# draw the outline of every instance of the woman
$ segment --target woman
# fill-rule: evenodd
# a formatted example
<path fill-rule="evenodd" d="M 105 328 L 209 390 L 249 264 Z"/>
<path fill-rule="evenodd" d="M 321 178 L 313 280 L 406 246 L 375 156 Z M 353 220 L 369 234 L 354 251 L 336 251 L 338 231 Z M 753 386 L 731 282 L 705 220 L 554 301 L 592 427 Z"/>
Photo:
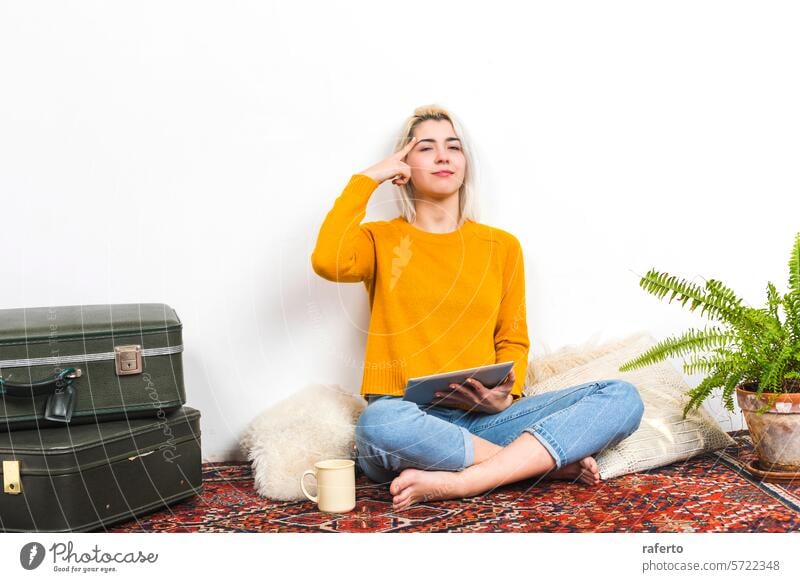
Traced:
<path fill-rule="evenodd" d="M 523 254 L 518 239 L 506 231 L 479 223 L 475 218 L 470 150 L 464 132 L 454 116 L 439 106 L 419 107 L 405 124 L 393 155 L 354 175 L 323 222 L 311 260 L 316 273 L 331 281 L 364 283 L 369 297 L 371 313 L 361 390 L 368 402 L 355 427 L 359 466 L 371 480 L 390 483 L 394 509 L 401 510 L 418 501 L 475 496 L 497 486 L 540 475 L 597 484 L 601 480 L 593 454 L 624 439 L 639 427 L 644 405 L 634 385 L 620 380 L 604 380 L 522 398 L 530 345 L 527 332 Z M 430 405 L 421 407 L 401 397 L 408 378 L 483 365 L 510 360 L 515 363 L 504 383 L 489 390 L 478 381 L 454 386 Z M 391 220 L 363 223 L 369 198 L 379 184 L 389 179 L 400 188 L 402 215 Z"/>

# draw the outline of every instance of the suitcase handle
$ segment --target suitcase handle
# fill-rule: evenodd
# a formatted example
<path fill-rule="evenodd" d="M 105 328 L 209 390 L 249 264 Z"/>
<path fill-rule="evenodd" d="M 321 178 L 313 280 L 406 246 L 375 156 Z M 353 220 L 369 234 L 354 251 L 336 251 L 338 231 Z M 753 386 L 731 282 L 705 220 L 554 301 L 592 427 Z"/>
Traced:
<path fill-rule="evenodd" d="M 66 368 L 49 378 L 32 383 L 11 383 L 0 378 L 0 396 L 25 397 L 44 395 L 48 395 L 44 413 L 44 419 L 62 423 L 69 423 L 73 414 L 76 402 L 75 389 L 72 385 L 73 379 L 80 377 L 82 371 L 78 368 Z"/>
<path fill-rule="evenodd" d="M 5 395 L 15 397 L 28 397 L 32 394 L 36 396 L 53 394 L 57 388 L 70 385 L 73 379 L 81 376 L 81 370 L 74 368 L 66 368 L 51 377 L 32 383 L 12 383 L 0 377 L 0 395 Z"/>

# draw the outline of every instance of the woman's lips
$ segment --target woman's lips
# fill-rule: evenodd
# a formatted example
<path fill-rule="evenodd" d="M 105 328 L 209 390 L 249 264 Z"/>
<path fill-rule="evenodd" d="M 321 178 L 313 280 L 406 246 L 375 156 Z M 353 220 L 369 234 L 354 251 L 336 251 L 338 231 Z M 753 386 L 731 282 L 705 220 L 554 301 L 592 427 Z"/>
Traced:
<path fill-rule="evenodd" d="M 434 173 L 434 175 L 442 177 L 448 177 L 452 175 L 454 173 L 450 172 L 436 172 L 438 173 Z"/>

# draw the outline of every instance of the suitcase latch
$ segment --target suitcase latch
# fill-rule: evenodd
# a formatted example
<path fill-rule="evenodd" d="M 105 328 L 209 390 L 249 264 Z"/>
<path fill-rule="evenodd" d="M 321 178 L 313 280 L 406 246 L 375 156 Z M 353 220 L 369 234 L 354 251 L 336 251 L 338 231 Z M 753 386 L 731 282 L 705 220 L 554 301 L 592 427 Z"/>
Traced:
<path fill-rule="evenodd" d="M 142 358 L 140 345 L 126 345 L 122 346 L 115 346 L 116 374 L 121 375 L 138 374 L 142 372 Z"/>
<path fill-rule="evenodd" d="M 4 493 L 12 494 L 16 495 L 22 493 L 22 486 L 20 476 L 20 472 L 19 461 L 14 460 L 12 461 L 3 461 L 3 469 Z"/>

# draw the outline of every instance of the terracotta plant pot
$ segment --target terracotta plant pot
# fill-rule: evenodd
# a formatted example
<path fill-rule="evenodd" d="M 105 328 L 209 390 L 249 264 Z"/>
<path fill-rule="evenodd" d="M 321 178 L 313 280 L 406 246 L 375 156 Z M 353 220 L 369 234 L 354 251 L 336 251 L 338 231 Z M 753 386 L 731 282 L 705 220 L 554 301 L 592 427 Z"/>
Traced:
<path fill-rule="evenodd" d="M 800 472 L 800 392 L 796 392 L 780 394 L 772 405 L 762 415 L 755 412 L 768 403 L 769 393 L 765 392 L 759 397 L 755 396 L 755 385 L 739 385 L 736 389 L 738 403 L 741 408 L 759 458 L 760 469 L 768 471 Z"/>

